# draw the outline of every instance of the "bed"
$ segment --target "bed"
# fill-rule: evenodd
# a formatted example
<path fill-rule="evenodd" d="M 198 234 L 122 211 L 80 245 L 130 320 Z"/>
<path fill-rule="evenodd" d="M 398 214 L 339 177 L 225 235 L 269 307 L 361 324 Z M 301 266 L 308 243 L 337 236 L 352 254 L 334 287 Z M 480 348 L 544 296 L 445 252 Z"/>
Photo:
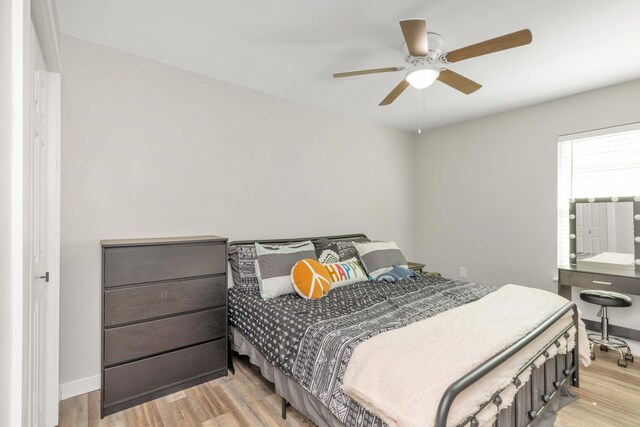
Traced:
<path fill-rule="evenodd" d="M 333 426 L 363 427 L 387 425 L 385 414 L 376 414 L 376 408 L 347 395 L 343 389 L 345 373 L 358 346 L 376 342 L 388 332 L 395 332 L 436 319 L 438 315 L 465 307 L 497 293 L 497 287 L 435 277 L 424 276 L 393 283 L 366 281 L 335 289 L 319 300 L 306 300 L 292 294 L 264 301 L 256 287 L 235 285 L 229 291 L 230 346 L 232 351 L 249 357 L 251 363 L 259 367 L 263 376 L 275 384 L 276 391 L 283 399 L 283 417 L 286 417 L 286 404 L 290 404 L 319 426 Z M 432 409 L 435 416 L 414 425 L 435 425 L 439 427 L 450 425 L 486 425 L 489 418 L 492 425 L 500 426 L 552 425 L 558 410 L 576 399 L 568 385 L 579 386 L 578 333 L 579 317 L 575 304 L 568 302 L 542 322 L 509 345 L 448 384 Z M 524 382 L 519 375 L 514 376 L 514 395 L 506 405 L 502 401 L 506 388 L 497 389 L 470 414 L 452 423 L 450 413 L 456 399 L 468 388 L 485 378 L 524 348 L 543 336 L 555 324 L 554 338 L 544 342 L 518 372 L 531 372 Z M 229 243 L 230 261 L 234 272 L 247 267 L 237 263 L 237 249 L 257 241 L 243 241 Z M 338 241 L 366 238 L 363 234 L 322 237 Z M 258 243 L 274 243 L 320 239 L 319 238 L 262 241 Z M 570 324 L 557 330 L 558 321 L 571 316 Z M 460 354 L 443 354 L 444 359 L 459 357 L 465 350 L 461 347 Z M 431 351 L 438 353 L 438 340 L 431 343 Z M 499 415 L 490 417 L 481 415 L 489 410 Z"/>

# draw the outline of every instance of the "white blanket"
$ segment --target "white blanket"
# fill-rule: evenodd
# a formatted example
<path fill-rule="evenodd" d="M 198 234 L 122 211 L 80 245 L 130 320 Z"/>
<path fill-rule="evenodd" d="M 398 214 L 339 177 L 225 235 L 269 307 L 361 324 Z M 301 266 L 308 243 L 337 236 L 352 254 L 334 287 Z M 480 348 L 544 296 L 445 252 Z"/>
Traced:
<path fill-rule="evenodd" d="M 355 350 L 347 367 L 342 388 L 348 394 L 391 426 L 434 426 L 437 407 L 442 396 L 449 385 L 524 336 L 566 304 L 567 300 L 550 292 L 513 285 L 506 285 L 498 290 L 478 300 L 396 330 L 385 332 L 362 343 Z M 569 311 L 566 315 L 530 344 L 459 395 L 454 402 L 450 411 L 447 425 L 455 426 L 478 411 L 481 405 L 490 399 L 494 393 L 501 390 L 502 408 L 509 407 L 517 391 L 512 381 L 520 369 L 571 322 L 573 312 Z M 585 367 L 590 364 L 589 349 L 584 324 L 580 320 L 579 337 L 579 357 Z M 477 417 L 482 426 L 492 423 L 497 412 L 496 405 L 490 404 Z M 575 327 L 568 340 L 562 339 L 560 348 L 551 347 L 549 357 L 573 349 Z M 530 368 L 519 376 L 524 385 L 531 373 Z M 540 366 L 545 360 L 541 355 L 535 366 Z"/>

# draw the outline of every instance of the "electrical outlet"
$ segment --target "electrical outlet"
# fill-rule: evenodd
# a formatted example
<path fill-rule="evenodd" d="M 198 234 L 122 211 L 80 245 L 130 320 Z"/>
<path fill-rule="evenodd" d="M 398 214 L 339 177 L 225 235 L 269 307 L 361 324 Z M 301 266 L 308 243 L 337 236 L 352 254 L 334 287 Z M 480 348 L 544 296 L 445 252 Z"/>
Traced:
<path fill-rule="evenodd" d="M 466 278 L 467 276 L 467 268 L 465 267 L 460 267 L 460 271 L 459 273 L 461 278 Z"/>

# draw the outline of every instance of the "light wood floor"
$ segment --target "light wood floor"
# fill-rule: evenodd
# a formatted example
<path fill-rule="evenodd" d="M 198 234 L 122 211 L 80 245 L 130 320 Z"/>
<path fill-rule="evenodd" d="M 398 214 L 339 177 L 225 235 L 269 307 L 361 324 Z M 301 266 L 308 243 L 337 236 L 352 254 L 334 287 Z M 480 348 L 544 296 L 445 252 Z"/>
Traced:
<path fill-rule="evenodd" d="M 257 369 L 244 358 L 235 358 L 236 374 L 209 382 L 121 412 L 99 420 L 99 390 L 62 401 L 60 405 L 60 427 L 122 427 L 145 426 L 185 427 L 246 426 L 313 426 L 313 424 L 293 408 L 288 408 L 286 421 L 280 418 L 280 398 L 275 392 L 272 384 L 263 378 Z M 636 427 L 640 425 L 640 359 L 626 369 L 617 367 L 615 355 L 597 351 L 597 358 L 591 367 L 581 369 L 581 387 L 575 391 L 581 398 L 559 413 L 555 426 L 564 427 Z"/>
<path fill-rule="evenodd" d="M 572 427 L 577 426 L 610 427 L 640 427 L 640 358 L 637 357 L 634 363 L 629 363 L 626 369 L 617 366 L 617 352 L 611 352 L 605 353 L 595 349 L 596 359 L 589 368 L 581 368 L 580 375 L 580 388 L 573 391 L 581 398 L 560 411 L 555 424 L 556 427 Z"/>

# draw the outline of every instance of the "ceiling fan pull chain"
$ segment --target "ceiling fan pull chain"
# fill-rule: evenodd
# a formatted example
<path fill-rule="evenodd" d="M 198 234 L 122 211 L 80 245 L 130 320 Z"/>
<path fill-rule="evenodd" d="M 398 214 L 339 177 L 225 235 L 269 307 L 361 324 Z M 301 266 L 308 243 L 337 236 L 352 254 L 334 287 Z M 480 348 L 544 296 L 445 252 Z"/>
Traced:
<path fill-rule="evenodd" d="M 418 130 L 418 134 L 422 134 L 422 129 L 427 126 L 426 125 L 426 96 L 425 89 L 420 89 L 419 92 L 419 98 L 420 102 L 422 105 L 422 122 Z"/>

